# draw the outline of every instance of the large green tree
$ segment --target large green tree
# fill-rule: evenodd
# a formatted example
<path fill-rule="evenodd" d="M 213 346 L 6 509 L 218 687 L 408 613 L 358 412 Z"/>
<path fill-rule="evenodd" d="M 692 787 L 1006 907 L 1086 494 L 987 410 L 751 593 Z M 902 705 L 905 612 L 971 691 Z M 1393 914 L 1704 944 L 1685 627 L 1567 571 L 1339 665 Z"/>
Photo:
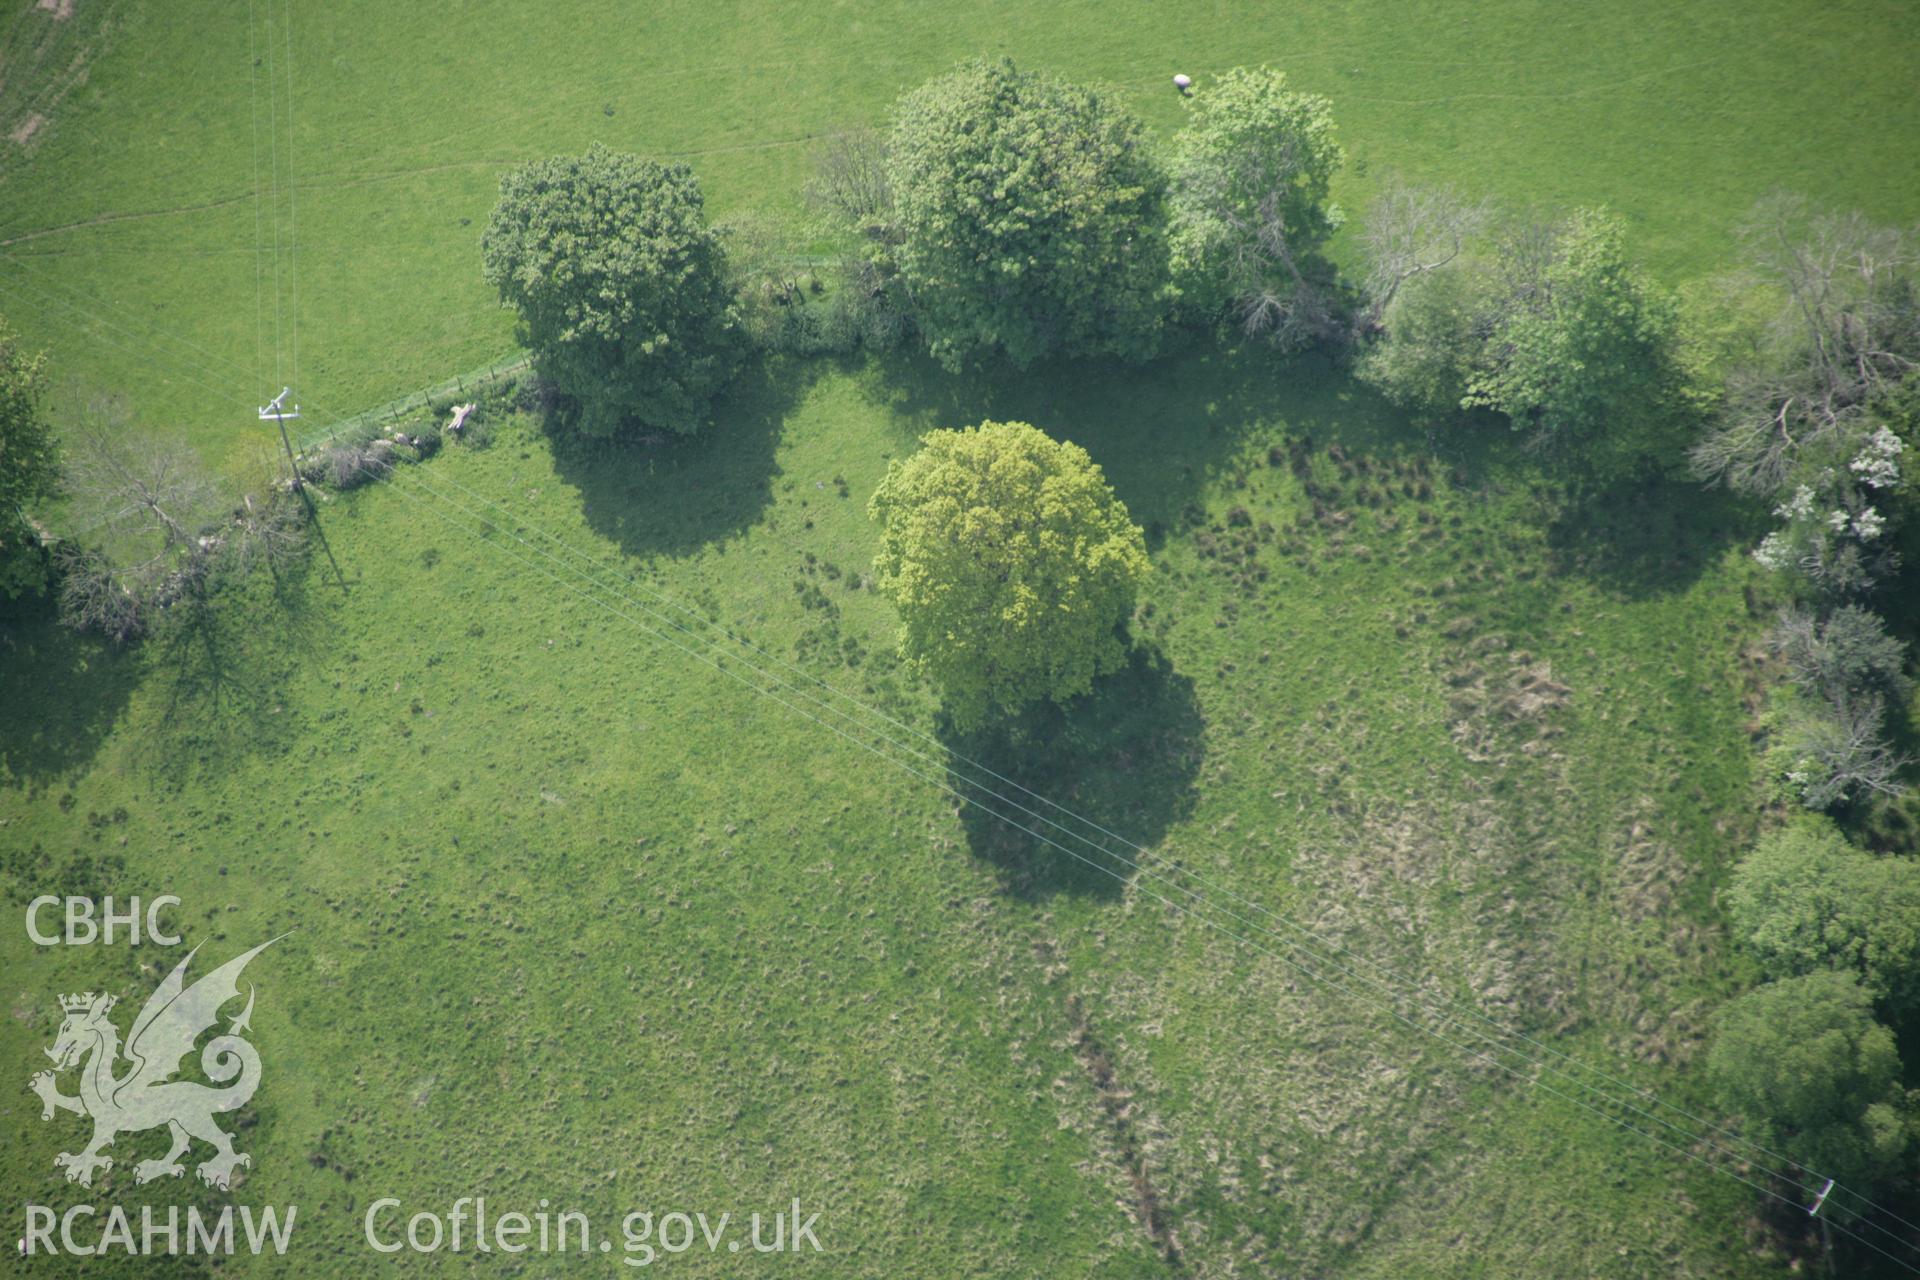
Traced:
<path fill-rule="evenodd" d="M 878 587 L 900 610 L 902 650 L 911 663 L 940 685 L 953 721 L 964 730 L 1043 697 L 1061 701 L 1087 691 L 1095 677 L 1123 665 L 1125 648 L 1120 632 L 1150 567 L 1141 531 L 1085 451 L 1021 423 L 985 423 L 973 429 L 931 431 L 913 457 L 892 463 L 869 508 L 884 527 L 875 566 Z"/>
<path fill-rule="evenodd" d="M 59 457 L 49 425 L 40 413 L 44 355 L 24 351 L 12 329 L 0 318 L 0 599 L 13 599 L 45 588 L 47 560 L 29 516 L 32 507 L 56 492 L 60 475 Z"/>
<path fill-rule="evenodd" d="M 734 372 L 741 344 L 719 236 L 706 222 L 701 191 L 687 166 L 666 165 L 596 145 L 584 154 L 538 160 L 506 173 L 482 245 L 485 278 L 516 311 L 542 371 L 579 406 L 579 427 L 588 434 L 608 437 L 628 424 L 688 434 L 710 419 L 713 398 Z"/>
<path fill-rule="evenodd" d="M 907 94 L 897 106 L 887 149 L 886 172 L 893 199 L 898 264 L 930 352 L 951 368 L 997 353 L 1021 368 L 1051 354 L 1145 357 L 1157 348 L 1166 300 L 1165 178 L 1135 119 L 1102 93 L 1016 67 L 1005 60 L 970 63 Z"/>
<path fill-rule="evenodd" d="M 1676 358 L 1677 310 L 1672 300 L 1653 286 L 1626 256 L 1623 223 L 1605 211 L 1581 210 L 1553 229 L 1548 237 L 1513 244 L 1504 257 L 1507 288 L 1502 310 L 1467 389 L 1464 404 L 1497 409 L 1517 428 L 1535 431 L 1543 443 L 1620 453 L 1651 451 L 1678 404 L 1681 384 Z"/>
<path fill-rule="evenodd" d="M 1497 411 L 1533 442 L 1598 471 L 1618 471 L 1647 458 L 1677 459 L 1692 389 L 1682 362 L 1677 305 L 1628 258 L 1622 222 L 1603 210 L 1582 210 L 1561 221 L 1505 218 L 1484 235 L 1476 227 L 1435 237 L 1434 257 L 1410 265 L 1383 260 L 1405 247 L 1406 236 L 1369 228 L 1370 276 L 1391 284 L 1391 292 L 1374 300 L 1379 334 L 1361 361 L 1361 374 L 1402 405 L 1439 414 L 1480 407 Z M 1390 203 L 1375 219 L 1395 214 Z"/>
<path fill-rule="evenodd" d="M 1852 972 L 1821 970 L 1764 985 L 1730 1002 L 1721 1012 L 1706 1067 L 1726 1107 L 1740 1116 L 1745 1134 L 1758 1145 L 1784 1154 L 1810 1171 L 1866 1188 L 1898 1172 L 1914 1138 L 1914 1108 L 1901 1087 L 1901 1064 L 1892 1033 L 1872 1018 L 1872 998 Z"/>
<path fill-rule="evenodd" d="M 1736 868 L 1727 901 L 1734 925 L 1772 977 L 1792 976 L 1830 967 L 1855 971 L 1870 992 L 1895 1008 L 1909 1008 L 1920 995 L 1920 860 L 1876 856 L 1854 847 L 1826 821 L 1806 819 L 1769 833 Z"/>
<path fill-rule="evenodd" d="M 1295 347 L 1331 331 L 1335 323 L 1330 269 L 1319 254 L 1343 217 L 1329 197 L 1331 180 L 1343 161 L 1327 98 L 1288 90 L 1284 73 L 1264 67 L 1232 70 L 1194 95 L 1191 124 L 1176 138 L 1172 168 L 1174 273 L 1188 302 L 1204 312 L 1233 314 L 1249 335 L 1266 337 L 1284 347 Z"/>

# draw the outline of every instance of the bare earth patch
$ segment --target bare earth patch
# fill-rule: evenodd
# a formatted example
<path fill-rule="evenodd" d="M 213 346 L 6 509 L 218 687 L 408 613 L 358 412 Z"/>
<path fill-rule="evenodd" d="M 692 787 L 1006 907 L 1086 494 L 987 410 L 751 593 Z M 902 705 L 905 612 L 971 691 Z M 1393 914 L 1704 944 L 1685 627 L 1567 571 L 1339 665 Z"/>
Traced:
<path fill-rule="evenodd" d="M 9 140 L 15 144 L 25 146 L 45 123 L 45 116 L 34 112 L 9 132 Z"/>
<path fill-rule="evenodd" d="M 66 21 L 73 15 L 76 0 L 38 0 L 37 8 L 42 11 L 48 12 L 55 21 Z"/>

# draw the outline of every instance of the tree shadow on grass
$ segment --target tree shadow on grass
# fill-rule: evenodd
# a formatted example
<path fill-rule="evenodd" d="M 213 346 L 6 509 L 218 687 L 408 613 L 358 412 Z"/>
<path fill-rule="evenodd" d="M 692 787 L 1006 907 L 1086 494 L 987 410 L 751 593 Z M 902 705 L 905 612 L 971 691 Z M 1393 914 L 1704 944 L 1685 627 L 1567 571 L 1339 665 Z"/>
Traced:
<path fill-rule="evenodd" d="M 1205 728 L 1191 679 L 1177 673 L 1159 651 L 1137 645 L 1123 670 L 1096 683 L 1094 690 L 1063 708 L 1049 702 L 1035 705 L 1009 724 L 962 735 L 945 726 L 940 735 L 948 754 L 949 784 L 969 801 L 959 814 L 973 855 L 997 868 L 1005 892 L 1034 901 L 1062 893 L 1116 899 L 1133 873 L 1137 853 L 1128 843 L 1150 848 L 1170 826 L 1191 812 Z"/>
<path fill-rule="evenodd" d="M 140 662 L 135 654 L 93 637 L 81 635 L 60 625 L 51 602 L 37 604 L 0 623 L 0 733 L 0 773 L 26 785 L 30 795 L 88 765 L 125 708 L 139 679 Z"/>
<path fill-rule="evenodd" d="M 340 590 L 310 544 L 309 553 L 292 565 L 254 574 L 219 589 L 203 601 L 185 600 L 169 608 L 162 624 L 147 641 L 149 666 L 161 696 L 150 763 L 158 777 L 175 785 L 224 770 L 241 757 L 285 751 L 301 730 L 296 717 L 287 710 L 287 687 L 301 666 L 324 660 L 322 609 L 315 608 L 314 591 L 337 598 Z"/>
<path fill-rule="evenodd" d="M 1686 590 L 1736 542 L 1757 542 L 1766 525 L 1761 512 L 1727 492 L 1684 479 L 1654 476 L 1583 489 L 1570 495 L 1548 526 L 1548 542 L 1559 573 L 1578 574 L 1629 598 L 1646 599 Z"/>
<path fill-rule="evenodd" d="M 950 373 L 923 355 L 896 355 L 882 361 L 878 390 L 911 442 L 930 429 L 972 426 L 985 419 L 1023 421 L 1086 449 L 1103 470 L 1155 548 L 1206 484 L 1235 466 L 1249 444 L 1277 443 L 1293 432 L 1367 449 L 1417 451 L 1424 437 L 1397 409 L 1353 378 L 1339 359 L 1316 351 L 1288 357 L 1260 348 L 1222 350 L 1203 345 L 1138 366 L 1109 361 L 1062 361 L 1022 373 L 1004 369 Z"/>
<path fill-rule="evenodd" d="M 683 556 L 746 531 L 771 501 L 778 443 L 783 422 L 804 391 L 813 371 L 812 363 L 763 357 L 750 362 L 717 404 L 713 422 L 694 435 L 651 443 L 587 440 L 560 430 L 551 412 L 546 423 L 553 440 L 556 472 L 577 491 L 587 524 L 627 554 Z"/>

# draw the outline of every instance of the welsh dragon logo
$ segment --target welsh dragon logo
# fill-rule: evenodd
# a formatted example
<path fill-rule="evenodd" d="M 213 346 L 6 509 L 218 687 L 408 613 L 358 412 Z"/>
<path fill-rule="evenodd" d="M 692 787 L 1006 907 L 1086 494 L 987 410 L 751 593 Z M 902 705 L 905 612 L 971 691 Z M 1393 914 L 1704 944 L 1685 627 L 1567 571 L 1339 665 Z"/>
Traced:
<path fill-rule="evenodd" d="M 206 1184 L 226 1190 L 236 1167 L 252 1165 L 250 1156 L 234 1151 L 232 1137 L 215 1123 L 215 1116 L 242 1107 L 255 1094 L 260 1078 L 260 1056 L 240 1034 L 250 1029 L 254 993 L 249 986 L 245 1008 L 200 1053 L 201 1070 L 221 1088 L 173 1079 L 203 1033 L 216 1025 L 220 1009 L 239 995 L 238 980 L 244 966 L 276 939 L 251 949 L 187 986 L 184 975 L 198 947 L 184 957 L 147 1001 L 132 1026 L 123 1052 L 119 1032 L 108 1016 L 118 997 L 89 993 L 60 997 L 64 1020 L 53 1048 L 45 1050 L 56 1069 L 35 1074 L 28 1085 L 43 1101 L 42 1121 L 61 1109 L 93 1119 L 93 1139 L 78 1153 L 61 1152 L 54 1160 L 70 1181 L 90 1186 L 95 1172 L 113 1166 L 102 1150 L 120 1134 L 167 1126 L 172 1146 L 163 1158 L 142 1160 L 134 1168 L 136 1183 L 185 1173 L 180 1160 L 195 1138 L 214 1147 L 215 1154 L 196 1168 Z M 76 1066 L 80 1068 L 78 1096 L 60 1093 L 56 1075 Z M 130 1067 L 116 1075 L 123 1055 Z"/>

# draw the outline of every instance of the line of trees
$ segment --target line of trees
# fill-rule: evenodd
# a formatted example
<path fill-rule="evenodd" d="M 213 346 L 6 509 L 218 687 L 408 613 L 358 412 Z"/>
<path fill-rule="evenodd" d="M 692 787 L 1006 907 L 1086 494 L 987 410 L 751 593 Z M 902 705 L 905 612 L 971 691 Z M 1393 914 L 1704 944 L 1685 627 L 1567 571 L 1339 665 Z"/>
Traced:
<path fill-rule="evenodd" d="M 1768 504 L 1776 525 L 1752 552 L 1789 600 L 1768 638 L 1781 676 L 1769 704 L 1767 766 L 1785 801 L 1807 810 L 1830 812 L 1858 835 L 1884 839 L 1903 793 L 1908 758 L 1895 745 L 1913 696 L 1906 647 L 1878 611 L 1908 595 L 1899 545 L 1914 531 L 1902 461 L 1920 418 L 1912 372 L 1920 362 L 1920 308 L 1914 235 L 1854 215 L 1818 211 L 1801 197 L 1779 194 L 1762 201 L 1739 229 L 1740 271 L 1709 290 L 1717 314 L 1692 337 L 1714 377 L 1706 429 L 1689 453 L 1694 476 Z M 1893 853 L 1860 848 L 1833 819 L 1804 812 L 1764 835 L 1735 870 L 1726 899 L 1733 930 L 1767 980 L 1723 1007 L 1706 1067 L 1723 1103 L 1756 1141 L 1863 1194 L 1884 1194 L 1911 1170 L 1920 1142 L 1920 1091 L 1908 1090 L 1898 1046 L 1920 1012 L 1920 859 L 1896 849 L 1909 838 L 1893 831 Z M 1858 1215 L 1859 1205 L 1845 1197 L 1825 1210 L 1844 1218 Z"/>
<path fill-rule="evenodd" d="M 1875 855 L 1854 847 L 1827 819 L 1805 816 L 1765 835 L 1735 871 L 1728 895 L 1728 912 L 1736 934 L 1769 980 L 1728 1003 L 1720 1012 L 1706 1067 L 1725 1107 L 1738 1116 L 1751 1140 L 1861 1194 L 1874 1194 L 1908 1171 L 1910 1156 L 1920 1144 L 1920 1091 L 1907 1091 L 1893 1027 L 1911 1018 L 1920 1004 L 1920 862 L 1908 857 Z M 1844 1198 L 1829 1211 L 1844 1218 L 1858 1215 L 1858 1205 Z"/>
<path fill-rule="evenodd" d="M 1364 272 L 1344 279 L 1327 254 L 1347 218 L 1330 193 L 1344 159 L 1327 98 L 1297 91 L 1273 68 L 1235 69 L 1193 92 L 1187 125 L 1160 145 L 1112 95 L 999 59 L 970 62 L 902 96 L 886 128 L 838 134 L 821 148 L 807 195 L 822 224 L 808 233 L 842 246 L 832 263 L 807 262 L 762 218 L 709 226 L 691 173 L 602 149 L 536 162 L 510 172 L 482 244 L 486 277 L 515 311 L 547 377 L 576 403 L 579 430 L 695 430 L 748 344 L 804 353 L 888 346 L 911 335 L 948 368 L 1084 357 L 1144 360 L 1164 351 L 1176 335 L 1217 330 L 1286 351 L 1329 342 L 1352 347 L 1363 375 L 1398 402 L 1432 417 L 1490 409 L 1539 444 L 1605 473 L 1680 454 L 1704 400 L 1675 301 L 1632 263 L 1621 220 L 1597 208 L 1556 216 L 1498 210 L 1444 190 L 1390 186 L 1359 229 Z"/>

